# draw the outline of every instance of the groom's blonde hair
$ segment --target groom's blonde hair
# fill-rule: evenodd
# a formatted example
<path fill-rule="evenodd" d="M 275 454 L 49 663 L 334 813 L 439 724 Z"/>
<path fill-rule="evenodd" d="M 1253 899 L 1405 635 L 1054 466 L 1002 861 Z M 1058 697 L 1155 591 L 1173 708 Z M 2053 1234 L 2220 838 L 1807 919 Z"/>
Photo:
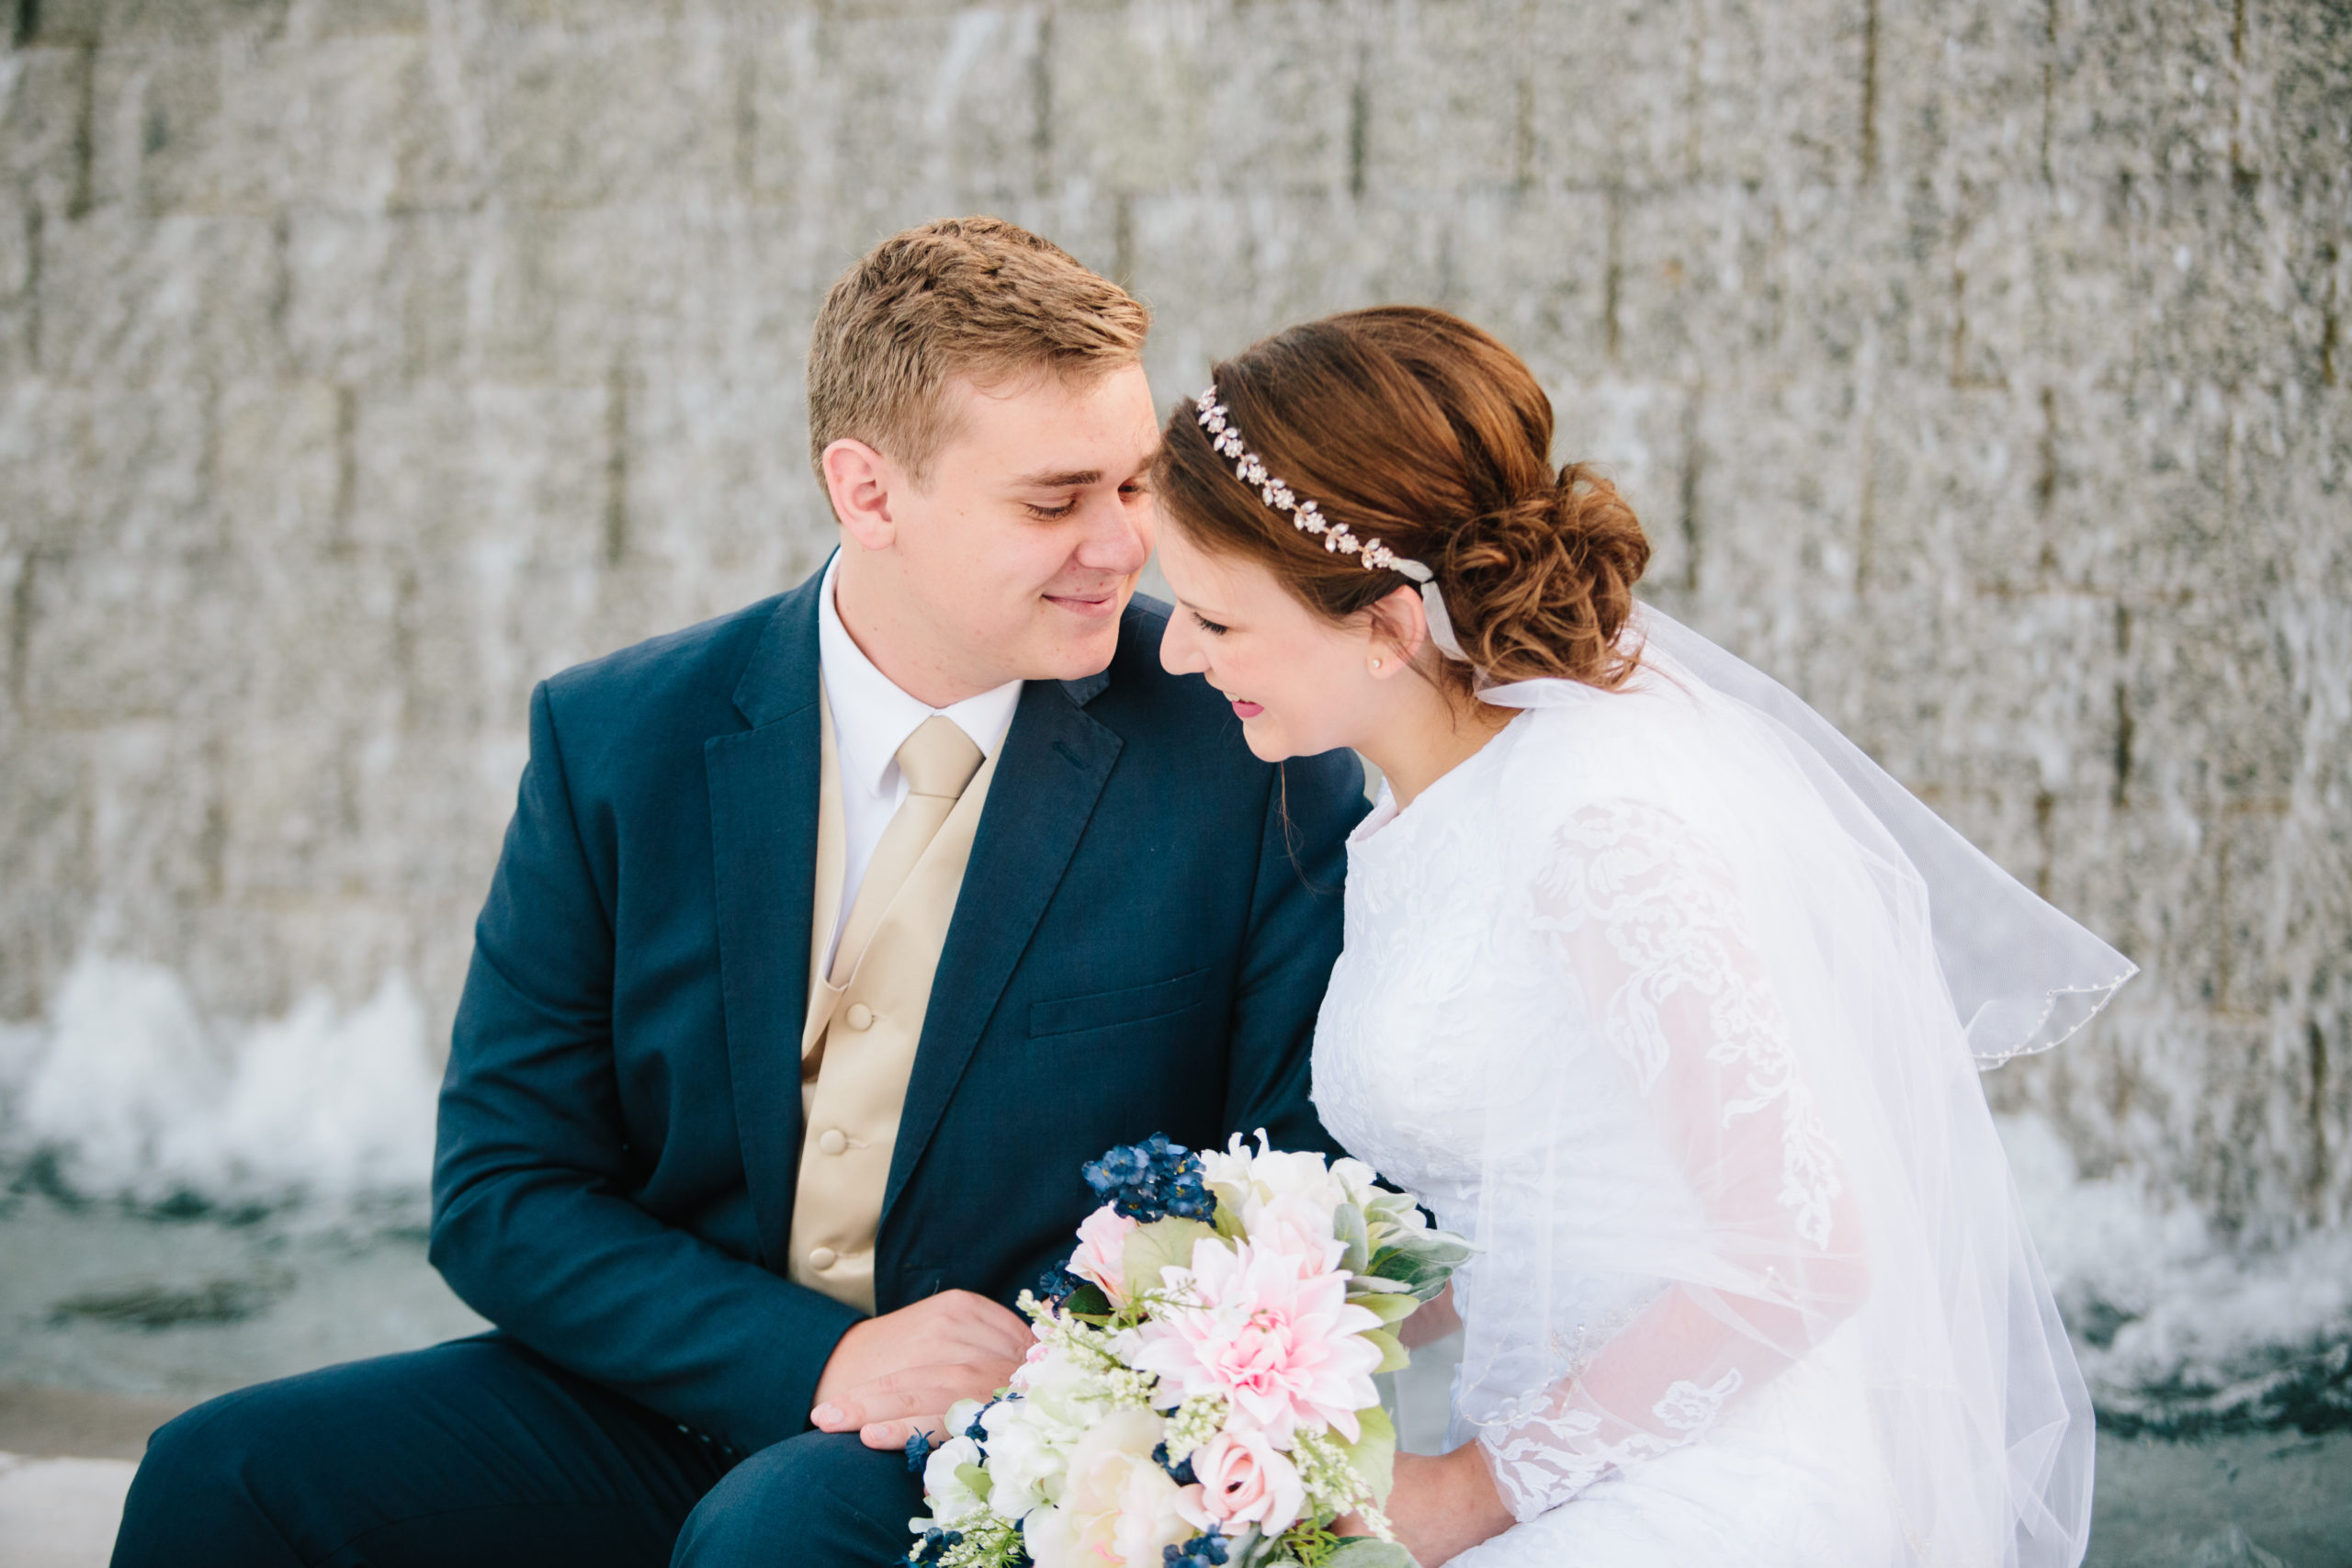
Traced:
<path fill-rule="evenodd" d="M 989 387 L 1040 371 L 1081 379 L 1137 362 L 1148 333 L 1149 311 L 1122 288 L 1090 270 L 1052 243 L 1001 219 L 970 217 L 937 221 L 899 233 L 876 247 L 833 285 L 813 327 L 808 377 L 810 453 L 822 481 L 822 453 L 836 439 L 854 438 L 882 452 L 919 483 L 953 430 L 947 387 L 957 377 Z"/>

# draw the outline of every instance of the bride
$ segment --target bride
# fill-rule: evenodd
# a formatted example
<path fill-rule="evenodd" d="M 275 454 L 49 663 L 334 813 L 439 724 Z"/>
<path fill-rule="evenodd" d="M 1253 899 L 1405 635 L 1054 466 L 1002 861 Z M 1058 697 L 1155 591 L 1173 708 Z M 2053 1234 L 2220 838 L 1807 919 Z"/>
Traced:
<path fill-rule="evenodd" d="M 2087 1541 L 2093 1431 L 2086 1393 L 2025 1232 L 1975 1071 L 2070 1033 L 2133 971 L 2118 954 L 2009 880 L 1786 691 L 1633 597 L 1649 550 L 1634 515 L 1607 480 L 1579 466 L 1551 471 L 1552 408 L 1525 366 L 1488 335 L 1442 311 L 1390 307 L 1294 328 L 1216 367 L 1212 389 L 1171 418 L 1157 471 L 1164 570 L 1178 600 L 1161 657 L 1224 690 L 1262 759 L 1356 747 L 1385 774 L 1384 796 L 1350 840 L 1344 952 L 1333 973 L 1314 1049 L 1315 1102 L 1334 1134 L 1481 1247 L 1453 1286 L 1465 1339 L 1445 1455 L 1399 1459 L 1389 1518 L 1419 1562 L 1480 1568 L 2076 1563 Z"/>

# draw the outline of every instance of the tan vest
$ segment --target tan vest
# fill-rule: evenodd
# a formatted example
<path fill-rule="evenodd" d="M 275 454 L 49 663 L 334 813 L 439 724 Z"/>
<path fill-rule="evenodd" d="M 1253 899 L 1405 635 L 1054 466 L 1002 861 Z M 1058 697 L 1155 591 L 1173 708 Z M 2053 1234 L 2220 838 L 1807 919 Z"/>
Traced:
<path fill-rule="evenodd" d="M 845 841 L 836 739 L 829 702 L 820 715 L 820 783 L 808 1009 L 802 1043 L 803 1139 L 790 1238 L 791 1279 L 869 1314 L 875 1310 L 874 1257 L 878 1224 L 904 1100 L 939 962 L 996 762 L 993 755 L 983 763 L 898 892 L 842 988 L 836 990 L 826 978 L 824 956 L 839 918 L 845 863 Z"/>

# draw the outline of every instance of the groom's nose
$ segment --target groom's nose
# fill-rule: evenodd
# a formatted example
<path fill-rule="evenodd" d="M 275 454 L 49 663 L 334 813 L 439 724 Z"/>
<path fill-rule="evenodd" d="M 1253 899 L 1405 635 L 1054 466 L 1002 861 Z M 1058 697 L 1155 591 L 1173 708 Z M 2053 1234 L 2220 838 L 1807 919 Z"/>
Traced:
<path fill-rule="evenodd" d="M 1131 505 L 1116 492 L 1090 509 L 1090 525 L 1073 557 L 1074 563 L 1086 570 L 1125 578 L 1141 570 L 1151 551 L 1150 514 L 1148 507 Z"/>

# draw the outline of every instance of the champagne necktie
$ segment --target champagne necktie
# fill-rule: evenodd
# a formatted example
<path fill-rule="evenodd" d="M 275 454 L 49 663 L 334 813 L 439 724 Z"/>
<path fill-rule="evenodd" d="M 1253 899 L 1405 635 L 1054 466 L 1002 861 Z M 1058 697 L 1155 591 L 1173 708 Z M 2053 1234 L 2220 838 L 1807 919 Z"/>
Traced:
<path fill-rule="evenodd" d="M 889 822 L 865 870 L 825 982 L 825 1006 L 811 1018 L 804 1035 L 804 1056 L 822 1039 L 833 1006 L 854 979 L 865 952 L 900 888 L 953 810 L 984 760 L 978 748 L 951 718 L 933 714 L 899 748 L 895 757 L 910 790 Z"/>

